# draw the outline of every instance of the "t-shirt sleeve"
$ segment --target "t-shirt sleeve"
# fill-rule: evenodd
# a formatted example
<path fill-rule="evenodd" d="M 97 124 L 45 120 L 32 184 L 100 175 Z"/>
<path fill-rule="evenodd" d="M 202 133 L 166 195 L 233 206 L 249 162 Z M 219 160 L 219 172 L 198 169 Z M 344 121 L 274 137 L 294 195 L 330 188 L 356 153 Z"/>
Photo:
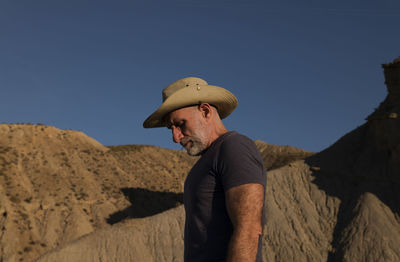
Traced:
<path fill-rule="evenodd" d="M 254 142 L 245 136 L 239 135 L 234 135 L 229 137 L 222 143 L 218 158 L 218 168 L 222 184 L 225 191 L 233 187 L 244 184 L 255 183 L 262 184 L 265 188 L 266 182 L 266 171 L 260 154 Z"/>

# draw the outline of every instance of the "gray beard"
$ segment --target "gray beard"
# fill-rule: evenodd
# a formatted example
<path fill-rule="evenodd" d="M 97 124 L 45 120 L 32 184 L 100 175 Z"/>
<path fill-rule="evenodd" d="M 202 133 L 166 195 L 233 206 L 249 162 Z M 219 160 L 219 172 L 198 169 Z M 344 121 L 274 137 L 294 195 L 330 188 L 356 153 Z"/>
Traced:
<path fill-rule="evenodd" d="M 186 149 L 188 154 L 192 156 L 197 156 L 201 154 L 206 148 L 206 147 L 200 139 L 196 137 L 192 137 L 188 139 L 189 143 L 191 143 L 188 148 L 184 148 Z"/>

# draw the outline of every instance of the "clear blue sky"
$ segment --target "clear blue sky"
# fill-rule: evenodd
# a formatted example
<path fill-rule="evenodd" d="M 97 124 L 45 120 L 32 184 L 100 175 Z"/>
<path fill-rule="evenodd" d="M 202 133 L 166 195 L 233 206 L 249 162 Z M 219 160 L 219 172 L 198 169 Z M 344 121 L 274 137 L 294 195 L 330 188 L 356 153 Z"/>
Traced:
<path fill-rule="evenodd" d="M 240 131 L 253 139 L 259 139 L 272 144 L 295 146 L 313 151 L 319 151 L 329 146 L 346 133 L 364 123 L 366 118 L 387 95 L 381 64 L 389 62 L 400 55 L 400 0 L 362 1 L 323 1 L 199 0 L 87 1 L 83 0 L 1 0 L 0 8 L 0 123 L 42 123 L 64 129 L 80 130 L 105 145 L 136 144 L 148 144 L 179 149 L 171 140 L 171 135 L 168 129 L 142 129 L 142 121 L 161 104 L 161 90 L 171 82 L 186 76 L 197 76 L 206 79 L 209 83 L 227 88 L 239 98 L 239 105 L 235 112 L 224 121 L 228 129 Z"/>

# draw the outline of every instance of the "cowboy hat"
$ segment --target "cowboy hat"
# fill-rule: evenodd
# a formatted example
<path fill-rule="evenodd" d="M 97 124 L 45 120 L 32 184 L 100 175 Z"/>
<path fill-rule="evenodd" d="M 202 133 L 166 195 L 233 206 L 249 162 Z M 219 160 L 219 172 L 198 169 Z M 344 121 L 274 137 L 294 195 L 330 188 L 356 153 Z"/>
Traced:
<path fill-rule="evenodd" d="M 203 103 L 208 103 L 216 107 L 221 120 L 231 114 L 238 104 L 238 100 L 232 93 L 225 89 L 217 86 L 209 85 L 205 80 L 195 77 L 188 77 L 179 80 L 166 87 L 162 92 L 163 102 L 161 106 L 144 121 L 143 126 L 145 128 L 165 127 L 166 125 L 164 117 L 171 112 L 178 109 L 189 106 L 196 105 Z"/>

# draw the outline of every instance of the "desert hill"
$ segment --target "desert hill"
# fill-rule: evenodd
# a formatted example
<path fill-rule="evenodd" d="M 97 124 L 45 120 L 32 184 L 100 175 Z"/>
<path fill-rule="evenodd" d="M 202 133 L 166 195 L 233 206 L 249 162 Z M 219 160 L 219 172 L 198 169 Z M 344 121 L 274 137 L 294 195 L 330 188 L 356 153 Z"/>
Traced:
<path fill-rule="evenodd" d="M 68 244 L 52 251 L 35 261 L 45 262 L 96 261 L 147 261 L 158 262 L 183 261 L 183 244 L 184 210 L 182 205 L 157 215 L 145 218 L 137 218 L 124 221 L 109 228 L 101 229 L 94 232 Z"/>
<path fill-rule="evenodd" d="M 384 66 L 388 95 L 375 112 L 368 116 L 366 123 L 347 134 L 330 147 L 319 153 L 283 166 L 278 163 L 273 164 L 280 167 L 269 172 L 266 193 L 267 223 L 264 229 L 263 242 L 264 261 L 388 261 L 400 261 L 400 112 L 400 59 Z M 151 217 L 127 220 L 101 231 L 96 231 L 41 257 L 39 261 L 182 261 L 183 228 L 183 210 L 181 206 Z M 262 153 L 262 143 L 257 142 L 260 148 Z M 269 153 L 263 152 L 264 158 Z"/>
<path fill-rule="evenodd" d="M 151 216 L 181 204 L 184 178 L 197 158 L 188 156 L 185 151 L 165 149 L 153 146 L 131 145 L 105 147 L 93 139 L 78 131 L 62 130 L 50 126 L 26 124 L 22 125 L 0 124 L 0 261 L 30 261 L 49 251 L 64 245 L 92 232 L 109 228 L 129 218 L 133 219 Z M 308 152 L 288 147 L 279 150 L 280 146 L 274 146 L 261 142 L 257 142 L 265 154 L 268 148 L 272 148 L 289 162 L 310 155 Z M 268 167 L 284 165 L 281 158 L 265 159 Z M 298 154 L 293 157 L 292 151 L 305 153 Z"/>
<path fill-rule="evenodd" d="M 314 154 L 308 151 L 301 149 L 289 146 L 280 146 L 268 144 L 262 141 L 256 139 L 255 143 L 260 152 L 267 170 L 271 170 L 279 168 L 297 160 L 306 158 Z"/>
<path fill-rule="evenodd" d="M 130 216 L 134 217 L 147 216 L 175 206 L 181 202 L 181 196 L 176 192 L 181 192 L 183 177 L 195 159 L 190 158 L 183 152 L 143 146 L 106 147 L 80 132 L 60 130 L 56 128 L 38 125 L 9 125 L 1 124 L 0 132 L 0 261 L 28 261 L 58 246 L 69 242 L 96 229 L 108 226 Z M 149 199 L 149 206 L 131 206 L 132 194 Z M 130 161 L 125 155 L 131 155 Z"/>

